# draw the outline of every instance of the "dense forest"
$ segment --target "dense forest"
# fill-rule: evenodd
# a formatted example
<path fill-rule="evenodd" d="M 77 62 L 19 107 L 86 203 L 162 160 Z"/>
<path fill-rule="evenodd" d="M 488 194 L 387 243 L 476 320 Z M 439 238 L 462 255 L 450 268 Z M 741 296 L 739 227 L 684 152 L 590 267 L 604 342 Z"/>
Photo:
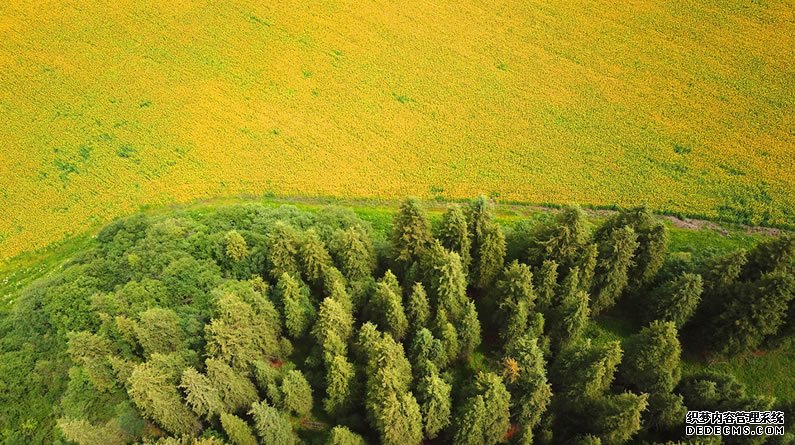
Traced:
<path fill-rule="evenodd" d="M 618 212 L 596 226 L 578 207 L 562 208 L 548 224 L 519 223 L 507 229 L 496 223 L 489 201 L 482 197 L 467 204 L 451 204 L 439 224 L 432 226 L 419 202 L 406 199 L 395 218 L 390 238 L 382 236 L 350 210 L 331 207 L 313 213 L 289 206 L 232 205 L 211 213 L 186 212 L 155 216 L 139 215 L 113 223 L 98 234 L 92 247 L 20 294 L 11 313 L 0 320 L 0 439 L 5 443 L 156 444 L 331 444 L 559 444 L 689 443 L 683 428 L 686 410 L 783 410 L 789 423 L 795 418 L 792 402 L 749 392 L 733 375 L 711 372 L 682 374 L 682 351 L 729 359 L 774 348 L 792 340 L 795 326 L 795 237 L 772 237 L 748 250 L 692 256 L 669 254 L 667 227 L 643 208 Z M 589 321 L 619 307 L 643 324 L 627 341 L 596 341 L 586 334 Z M 724 438 L 725 443 L 793 443 L 793 427 L 786 437 Z M 697 443 L 721 443 L 715 436 Z"/>

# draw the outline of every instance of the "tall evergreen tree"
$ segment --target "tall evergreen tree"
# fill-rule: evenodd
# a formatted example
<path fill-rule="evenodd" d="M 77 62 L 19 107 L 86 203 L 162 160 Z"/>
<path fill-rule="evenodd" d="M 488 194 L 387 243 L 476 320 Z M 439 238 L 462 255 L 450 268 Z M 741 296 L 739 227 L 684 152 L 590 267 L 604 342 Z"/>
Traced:
<path fill-rule="evenodd" d="M 309 297 L 309 292 L 299 279 L 294 278 L 285 272 L 279 279 L 277 283 L 277 297 L 282 306 L 285 327 L 288 333 L 293 339 L 297 339 L 303 336 L 313 321 L 315 314 L 314 307 Z"/>
<path fill-rule="evenodd" d="M 664 283 L 650 294 L 647 319 L 654 320 L 654 319 L 673 322 L 680 329 L 691 317 L 695 312 L 700 301 L 703 287 L 701 275 L 689 273 L 684 273 Z"/>
<path fill-rule="evenodd" d="M 169 309 L 159 308 L 153 308 L 139 314 L 140 320 L 135 325 L 135 330 L 136 336 L 147 357 L 154 353 L 160 353 L 165 354 L 176 351 L 182 343 L 184 334 L 180 324 L 179 316 L 173 311 Z"/>
<path fill-rule="evenodd" d="M 114 419 L 104 424 L 93 424 L 87 420 L 81 419 L 62 418 L 57 421 L 58 426 L 66 439 L 79 445 L 123 445 L 128 443 L 129 438 Z"/>
<path fill-rule="evenodd" d="M 293 429 L 288 416 L 265 402 L 256 402 L 251 405 L 249 413 L 254 418 L 255 429 L 263 444 L 268 445 L 291 445 L 298 444 L 299 440 Z"/>
<path fill-rule="evenodd" d="M 405 313 L 402 302 L 402 293 L 396 280 L 389 270 L 386 276 L 377 283 L 371 299 L 371 307 L 376 317 L 376 323 L 397 340 L 403 339 L 408 329 L 408 320 Z"/>
<path fill-rule="evenodd" d="M 238 262 L 244 259 L 249 253 L 249 249 L 246 240 L 240 233 L 235 230 L 228 231 L 224 238 L 225 254 L 227 258 L 233 262 Z"/>
<path fill-rule="evenodd" d="M 616 395 L 612 395 L 598 399 L 589 404 L 591 415 L 585 417 L 590 428 L 603 443 L 610 444 L 617 444 L 626 443 L 641 430 L 641 417 L 648 404 L 648 394 L 639 395 L 627 392 Z"/>
<path fill-rule="evenodd" d="M 321 288 L 323 283 L 324 274 L 327 269 L 333 266 L 331 257 L 327 250 L 325 245 L 318 234 L 314 229 L 309 229 L 304 234 L 303 239 L 299 247 L 299 254 L 298 256 L 304 278 L 314 288 Z"/>
<path fill-rule="evenodd" d="M 575 265 L 581 260 L 583 251 L 590 237 L 590 230 L 585 213 L 578 206 L 568 206 L 556 215 L 554 224 L 543 226 L 536 235 L 528 251 L 529 262 L 534 266 L 540 266 L 544 260 L 555 260 L 559 265 L 559 272 L 565 274 L 569 268 Z"/>
<path fill-rule="evenodd" d="M 462 266 L 465 271 L 469 270 L 471 259 L 471 245 L 472 241 L 469 234 L 466 215 L 459 205 L 451 205 L 443 216 L 439 230 L 438 237 L 443 247 L 447 250 L 458 253 L 461 259 Z"/>
<path fill-rule="evenodd" d="M 257 440 L 248 424 L 242 419 L 232 414 L 226 413 L 221 413 L 220 420 L 225 433 L 233 445 L 257 445 Z"/>
<path fill-rule="evenodd" d="M 445 355 L 450 362 L 455 358 L 459 356 L 461 349 L 459 335 L 453 324 L 448 319 L 447 314 L 444 308 L 440 308 L 437 312 L 434 322 L 434 335 L 441 340 L 445 350 Z"/>
<path fill-rule="evenodd" d="M 444 309 L 452 321 L 457 321 L 461 316 L 467 299 L 466 290 L 466 277 L 458 254 L 444 249 L 439 242 L 434 242 L 423 256 L 422 267 L 425 273 L 426 289 L 430 292 L 431 305 L 437 310 Z"/>
<path fill-rule="evenodd" d="M 180 387 L 186 395 L 186 400 L 188 404 L 196 414 L 207 419 L 224 411 L 225 407 L 218 390 L 207 377 L 191 367 L 184 370 L 182 376 Z"/>
<path fill-rule="evenodd" d="M 500 442 L 507 432 L 510 425 L 510 408 L 511 396 L 500 377 L 496 374 L 480 372 L 476 377 L 470 395 L 465 401 L 456 418 L 456 424 L 454 439 L 454 444 L 478 444 L 491 445 Z"/>
<path fill-rule="evenodd" d="M 248 406 L 258 399 L 257 390 L 253 383 L 244 375 L 232 368 L 222 361 L 210 358 L 205 361 L 207 369 L 207 377 L 217 391 L 225 407 L 224 411 L 231 413 L 236 412 Z"/>
<path fill-rule="evenodd" d="M 355 366 L 348 360 L 346 356 L 340 354 L 336 354 L 326 359 L 326 396 L 323 401 L 323 407 L 326 413 L 332 416 L 344 414 L 352 408 L 357 385 Z"/>
<path fill-rule="evenodd" d="M 429 439 L 434 439 L 438 436 L 440 432 L 450 424 L 451 414 L 451 385 L 438 376 L 438 372 L 433 372 L 421 378 L 418 384 L 418 397 L 423 420 L 423 428 L 425 436 Z"/>
<path fill-rule="evenodd" d="M 427 326 L 430 318 L 430 308 L 427 294 L 422 284 L 418 282 L 413 285 L 411 294 L 409 295 L 406 307 L 406 314 L 411 330 L 415 332 Z"/>
<path fill-rule="evenodd" d="M 492 223 L 483 228 L 484 234 L 482 241 L 478 245 L 478 254 L 472 276 L 472 282 L 475 287 L 483 289 L 491 285 L 503 267 L 506 254 L 506 245 L 505 236 L 497 223 Z"/>
<path fill-rule="evenodd" d="M 579 267 L 575 267 L 570 270 L 560 287 L 560 295 L 556 297 L 555 305 L 551 311 L 550 337 L 556 350 L 560 350 L 578 340 L 588 321 L 590 313 L 588 305 L 589 298 L 588 293 L 580 289 Z"/>
<path fill-rule="evenodd" d="M 536 281 L 534 286 L 537 290 L 537 306 L 539 310 L 547 316 L 552 306 L 558 279 L 558 264 L 552 260 L 544 260 L 540 269 L 535 277 Z"/>
<path fill-rule="evenodd" d="M 354 320 L 349 308 L 344 304 L 333 298 L 327 297 L 322 301 L 315 324 L 312 331 L 313 336 L 321 347 L 323 347 L 328 338 L 333 335 L 341 342 L 347 343 L 353 332 L 353 324 Z"/>
<path fill-rule="evenodd" d="M 613 381 L 618 364 L 621 362 L 622 350 L 619 342 L 611 342 L 598 346 L 591 344 L 590 340 L 584 340 L 565 349 L 558 354 L 552 368 L 550 376 L 555 385 L 556 391 L 569 405 L 581 406 L 583 400 L 599 398 L 610 386 Z"/>
<path fill-rule="evenodd" d="M 515 260 L 505 268 L 500 279 L 495 285 L 498 301 L 498 318 L 502 320 L 499 333 L 503 344 L 507 345 L 527 332 L 528 326 L 528 318 L 535 306 L 536 293 L 533 287 L 533 276 L 529 267 Z"/>
<path fill-rule="evenodd" d="M 85 331 L 81 331 L 68 334 L 68 351 L 73 361 L 83 367 L 91 382 L 96 389 L 103 392 L 108 392 L 114 387 L 114 373 L 108 360 L 111 354 L 112 344 L 107 338 Z"/>
<path fill-rule="evenodd" d="M 417 200 L 409 198 L 402 204 L 398 213 L 395 217 L 393 225 L 392 243 L 394 248 L 397 262 L 405 267 L 418 260 L 423 252 L 427 247 L 431 240 L 430 223 Z"/>
<path fill-rule="evenodd" d="M 548 382 L 545 368 L 546 364 L 541 350 L 538 345 L 537 339 L 528 335 L 524 335 L 512 343 L 510 349 L 506 351 L 504 363 L 508 365 L 506 375 L 507 385 L 512 395 L 513 405 L 513 415 L 520 429 L 520 443 L 531 444 L 533 439 L 533 430 L 539 423 L 543 414 L 549 405 L 552 397 L 551 386 Z"/>
<path fill-rule="evenodd" d="M 626 341 L 624 358 L 619 368 L 621 379 L 632 385 L 640 391 L 650 393 L 655 392 L 664 393 L 671 392 L 679 381 L 681 375 L 680 362 L 681 348 L 676 327 L 673 322 L 666 322 L 656 321 L 645 327 L 638 333 L 632 336 Z"/>
<path fill-rule="evenodd" d="M 299 276 L 301 271 L 299 267 L 298 259 L 299 248 L 300 244 L 299 235 L 296 229 L 282 221 L 278 221 L 268 233 L 266 236 L 266 262 L 269 276 L 276 281 L 285 273 L 294 276 Z"/>
<path fill-rule="evenodd" d="M 592 287 L 592 299 L 591 309 L 594 314 L 600 313 L 614 305 L 628 283 L 628 271 L 631 266 L 634 253 L 638 245 L 636 235 L 632 227 L 626 226 L 612 231 L 601 242 L 599 248 L 599 259 Z"/>
<path fill-rule="evenodd" d="M 599 252 L 597 244 L 593 243 L 589 243 L 583 247 L 581 259 L 576 265 L 580 271 L 579 278 L 581 290 L 588 292 L 591 288 L 596 270 Z"/>
<path fill-rule="evenodd" d="M 469 357 L 481 343 L 481 326 L 475 304 L 471 300 L 466 303 L 463 315 L 457 330 L 458 331 L 462 357 Z"/>
<path fill-rule="evenodd" d="M 338 425 L 331 429 L 328 439 L 326 440 L 325 445 L 365 445 L 364 439 L 359 435 L 354 433 L 349 429 L 347 427 Z"/>
<path fill-rule="evenodd" d="M 771 238 L 759 243 L 747 254 L 748 261 L 743 267 L 741 274 L 741 278 L 745 280 L 755 280 L 761 278 L 764 274 L 778 272 L 792 275 L 795 271 L 795 237 L 789 234 L 785 234 L 774 238 Z"/>
<path fill-rule="evenodd" d="M 282 405 L 285 410 L 294 414 L 300 417 L 306 416 L 312 410 L 313 404 L 312 390 L 308 382 L 300 370 L 290 370 L 285 375 L 282 381 Z"/>
<path fill-rule="evenodd" d="M 375 266 L 375 250 L 370 236 L 362 226 L 357 224 L 350 227 L 344 230 L 340 229 L 335 232 L 333 240 L 331 243 L 331 252 L 339 269 L 345 277 L 350 281 L 366 280 L 371 274 Z"/>
<path fill-rule="evenodd" d="M 135 367 L 128 381 L 128 393 L 131 399 L 139 409 L 143 416 L 153 421 L 169 432 L 176 435 L 189 434 L 194 434 L 200 430 L 200 420 L 183 404 L 177 388 L 172 382 L 169 373 L 150 363 L 142 363 Z"/>

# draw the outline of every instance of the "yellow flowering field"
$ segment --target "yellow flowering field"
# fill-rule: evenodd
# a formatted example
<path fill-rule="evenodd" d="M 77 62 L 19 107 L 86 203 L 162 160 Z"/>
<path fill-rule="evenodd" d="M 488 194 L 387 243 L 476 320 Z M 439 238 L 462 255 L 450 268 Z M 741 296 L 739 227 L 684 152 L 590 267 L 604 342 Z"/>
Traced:
<path fill-rule="evenodd" d="M 142 207 L 224 195 L 257 194 L 397 198 L 407 196 L 457 198 L 486 193 L 505 201 L 629 205 L 645 203 L 655 209 L 758 224 L 795 225 L 795 6 L 791 0 L 630 0 L 619 2 L 587 0 L 402 1 L 372 0 L 305 0 L 212 2 L 124 0 L 6 0 L 0 8 L 0 259 L 79 233 Z"/>

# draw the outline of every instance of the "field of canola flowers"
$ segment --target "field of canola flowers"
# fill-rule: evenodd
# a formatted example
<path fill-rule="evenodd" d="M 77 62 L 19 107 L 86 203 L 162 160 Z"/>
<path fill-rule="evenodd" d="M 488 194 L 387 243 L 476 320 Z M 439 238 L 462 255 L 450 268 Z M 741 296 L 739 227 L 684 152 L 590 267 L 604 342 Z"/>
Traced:
<path fill-rule="evenodd" d="M 144 206 L 237 194 L 311 195 L 390 198 L 407 196 L 457 198 L 486 193 L 506 201 L 633 205 L 644 202 L 655 209 L 757 224 L 795 225 L 795 7 L 791 0 L 752 1 L 636 0 L 617 4 L 605 1 L 416 1 L 354 0 L 254 2 L 56 0 L 43 2 L 0 2 L 0 260 L 83 231 Z"/>

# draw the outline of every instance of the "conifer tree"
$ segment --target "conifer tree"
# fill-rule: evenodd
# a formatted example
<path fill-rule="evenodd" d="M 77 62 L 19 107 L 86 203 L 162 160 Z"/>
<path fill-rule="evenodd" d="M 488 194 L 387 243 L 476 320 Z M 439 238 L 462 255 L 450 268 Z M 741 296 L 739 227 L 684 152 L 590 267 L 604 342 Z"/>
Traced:
<path fill-rule="evenodd" d="M 220 420 L 225 433 L 233 445 L 257 445 L 257 440 L 248 424 L 242 419 L 232 414 L 226 413 L 220 413 Z"/>
<path fill-rule="evenodd" d="M 409 295 L 406 307 L 406 314 L 411 331 L 415 332 L 427 326 L 430 318 L 430 309 L 427 294 L 422 284 L 418 282 L 413 285 L 411 294 Z"/>
<path fill-rule="evenodd" d="M 303 336 L 311 324 L 315 315 L 313 306 L 309 298 L 309 293 L 307 288 L 298 280 L 285 273 L 280 278 L 277 284 L 277 291 L 278 299 L 282 306 L 285 327 L 288 333 L 293 339 L 297 339 Z"/>
<path fill-rule="evenodd" d="M 462 318 L 457 329 L 462 357 L 469 357 L 481 343 L 481 327 L 476 308 L 474 303 L 470 300 L 466 304 Z"/>
<path fill-rule="evenodd" d="M 78 364 L 84 367 L 85 371 L 95 388 L 100 391 L 105 392 L 110 391 L 114 385 L 114 373 L 108 361 L 111 352 L 112 344 L 107 338 L 85 331 L 82 331 L 68 334 L 68 351 L 73 361 Z"/>
<path fill-rule="evenodd" d="M 431 306 L 437 310 L 444 309 L 452 321 L 457 321 L 461 315 L 467 300 L 466 289 L 466 276 L 457 253 L 445 250 L 437 240 L 427 250 L 423 256 L 422 263 L 422 268 L 425 273 L 426 288 L 429 292 Z"/>
<path fill-rule="evenodd" d="M 371 306 L 376 316 L 376 323 L 397 340 L 403 339 L 408 329 L 408 320 L 403 308 L 401 292 L 396 280 L 389 270 L 386 276 L 380 281 L 376 285 L 371 301 Z"/>
<path fill-rule="evenodd" d="M 165 354 L 177 351 L 183 340 L 183 333 L 178 315 L 174 311 L 156 307 L 143 312 L 139 315 L 140 321 L 135 324 L 135 330 L 136 336 L 147 357 L 155 353 L 160 353 Z"/>
<path fill-rule="evenodd" d="M 558 264 L 552 260 L 544 260 L 540 269 L 535 277 L 536 281 L 535 285 L 537 297 L 536 305 L 539 311 L 546 315 L 548 315 L 551 308 L 557 287 L 558 275 Z"/>
<path fill-rule="evenodd" d="M 795 273 L 795 238 L 791 235 L 786 234 L 760 242 L 748 253 L 746 263 L 743 267 L 741 274 L 742 280 L 757 280 L 767 273 L 779 272 L 784 275 Z"/>
<path fill-rule="evenodd" d="M 434 335 L 441 340 L 445 350 L 445 356 L 449 362 L 459 356 L 461 349 L 458 333 L 453 324 L 449 322 L 444 308 L 440 308 L 437 312 L 434 322 Z"/>
<path fill-rule="evenodd" d="M 551 377 L 557 388 L 556 392 L 571 405 L 580 406 L 582 400 L 597 399 L 608 389 L 613 381 L 617 366 L 621 362 L 622 350 L 619 342 L 611 342 L 598 346 L 592 345 L 590 340 L 584 340 L 565 349 L 558 354 L 552 368 Z"/>
<path fill-rule="evenodd" d="M 298 232 L 291 226 L 279 220 L 268 233 L 266 236 L 266 262 L 269 276 L 276 281 L 285 273 L 294 276 L 299 276 L 301 271 L 297 259 L 300 245 Z"/>
<path fill-rule="evenodd" d="M 325 270 L 333 266 L 331 257 L 327 250 L 325 245 L 317 233 L 314 229 L 310 229 L 305 232 L 299 248 L 299 254 L 298 256 L 304 278 L 314 288 L 318 288 L 322 287 Z"/>
<path fill-rule="evenodd" d="M 393 225 L 392 243 L 395 251 L 396 261 L 405 267 L 418 260 L 425 249 L 431 241 L 431 237 L 430 224 L 423 210 L 415 199 L 409 198 L 402 204 L 398 213 L 395 217 Z"/>
<path fill-rule="evenodd" d="M 231 413 L 236 412 L 248 406 L 259 398 L 254 384 L 248 378 L 226 364 L 222 361 L 216 359 L 208 358 L 205 362 L 207 369 L 207 377 L 217 391 L 224 405 L 224 411 Z"/>
<path fill-rule="evenodd" d="M 565 273 L 580 261 L 585 247 L 590 237 L 590 231 L 585 213 L 578 206 L 568 206 L 556 215 L 554 223 L 541 228 L 536 235 L 528 251 L 528 257 L 532 265 L 536 266 L 541 265 L 544 260 L 555 260 L 559 266 L 559 273 Z"/>
<path fill-rule="evenodd" d="M 648 307 L 649 311 L 648 319 L 653 320 L 672 321 L 677 328 L 681 328 L 691 317 L 695 312 L 700 301 L 703 287 L 701 275 L 689 273 L 684 273 L 661 285 L 651 293 Z"/>
<path fill-rule="evenodd" d="M 495 374 L 482 372 L 477 375 L 472 390 L 472 394 L 467 398 L 457 416 L 454 437 L 454 444 L 478 444 L 491 445 L 500 442 L 508 430 L 510 423 L 510 409 L 511 396 L 499 376 Z"/>
<path fill-rule="evenodd" d="M 532 284 L 533 276 L 529 267 L 515 260 L 503 270 L 501 279 L 495 285 L 498 301 L 498 309 L 499 319 L 502 320 L 499 333 L 502 341 L 506 345 L 526 333 L 528 326 L 528 318 L 535 306 L 536 294 Z"/>
<path fill-rule="evenodd" d="M 539 423 L 543 414 L 549 405 L 552 397 L 551 386 L 548 382 L 545 368 L 546 364 L 541 350 L 538 345 L 537 339 L 528 335 L 524 335 L 512 343 L 510 349 L 506 351 L 506 358 L 504 362 L 507 366 L 505 375 L 508 388 L 511 392 L 515 408 L 513 414 L 520 429 L 520 443 L 531 444 L 533 437 L 533 430 Z"/>
<path fill-rule="evenodd" d="M 298 437 L 293 430 L 288 416 L 265 402 L 256 402 L 251 405 L 249 413 L 253 418 L 256 431 L 262 443 L 266 445 L 292 445 L 300 443 Z"/>
<path fill-rule="evenodd" d="M 579 339 L 582 332 L 587 324 L 590 312 L 588 305 L 589 297 L 587 293 L 580 288 L 579 277 L 579 267 L 573 267 L 569 272 L 560 287 L 560 295 L 556 297 L 555 304 L 551 316 L 550 336 L 556 350 L 560 350 Z"/>
<path fill-rule="evenodd" d="M 599 245 L 599 259 L 592 287 L 592 302 L 591 307 L 592 313 L 597 314 L 613 306 L 627 285 L 628 281 L 628 271 L 631 266 L 634 253 L 638 245 L 636 235 L 632 227 L 627 226 L 611 231 Z"/>
<path fill-rule="evenodd" d="M 282 405 L 285 410 L 294 414 L 300 417 L 306 416 L 312 410 L 313 404 L 312 389 L 303 374 L 300 370 L 292 370 L 287 372 L 282 381 Z"/>
<path fill-rule="evenodd" d="M 184 370 L 182 375 L 180 387 L 186 395 L 186 400 L 188 404 L 195 413 L 200 416 L 209 419 L 214 415 L 224 412 L 225 407 L 218 390 L 206 376 L 200 373 L 194 368 L 191 367 Z"/>
<path fill-rule="evenodd" d="M 472 239 L 472 255 L 473 265 L 479 261 L 480 248 L 486 236 L 488 226 L 493 223 L 493 214 L 490 203 L 486 197 L 481 195 L 470 203 L 466 210 L 467 225 L 468 231 Z"/>
<path fill-rule="evenodd" d="M 127 444 L 129 439 L 125 433 L 114 420 L 99 425 L 91 423 L 83 419 L 62 418 L 57 421 L 57 424 L 66 439 L 79 445 L 122 445 Z"/>
<path fill-rule="evenodd" d="M 442 245 L 446 250 L 458 253 L 461 259 L 462 266 L 465 271 L 468 271 L 471 263 L 471 241 L 467 225 L 467 217 L 459 205 L 451 205 L 443 216 L 439 230 L 438 237 Z"/>
<path fill-rule="evenodd" d="M 435 439 L 441 431 L 450 424 L 451 416 L 451 385 L 446 382 L 435 371 L 421 378 L 418 384 L 418 398 L 422 415 L 424 433 L 426 438 L 431 439 Z"/>
<path fill-rule="evenodd" d="M 195 434 L 200 428 L 199 419 L 183 404 L 177 388 L 172 382 L 169 373 L 150 363 L 142 363 L 135 367 L 128 381 L 128 394 L 143 416 L 153 421 L 169 432 L 176 435 L 187 434 Z"/>
<path fill-rule="evenodd" d="M 438 368 L 443 368 L 448 363 L 448 359 L 444 345 L 441 340 L 434 338 L 433 334 L 426 328 L 421 328 L 414 336 L 410 350 L 411 361 L 414 365 L 415 375 L 421 377 L 428 368 L 427 362 L 431 363 Z"/>
<path fill-rule="evenodd" d="M 580 289 L 586 292 L 589 292 L 591 288 L 596 270 L 598 258 L 598 246 L 594 243 L 589 243 L 582 248 L 582 253 L 581 260 L 575 264 L 580 269 L 579 277 Z"/>
<path fill-rule="evenodd" d="M 347 427 L 338 425 L 331 429 L 328 439 L 326 440 L 325 445 L 365 445 L 364 439 L 359 435 L 354 433 L 349 429 Z"/>
<path fill-rule="evenodd" d="M 648 393 L 656 392 L 663 393 L 671 392 L 679 381 L 681 375 L 680 364 L 681 347 L 677 335 L 677 329 L 673 322 L 654 321 L 626 341 L 624 357 L 619 369 L 622 380 L 631 384 L 640 391 Z"/>
<path fill-rule="evenodd" d="M 353 407 L 354 397 L 357 385 L 355 366 L 344 355 L 338 354 L 326 358 L 326 397 L 323 401 L 323 407 L 326 413 L 332 416 L 340 415 L 345 413 Z"/>
<path fill-rule="evenodd" d="M 589 404 L 591 415 L 585 417 L 590 425 L 590 429 L 601 439 L 602 443 L 611 444 L 620 444 L 629 441 L 641 428 L 641 417 L 648 404 L 648 394 L 639 395 L 628 392 L 616 395 L 610 395 L 596 400 Z"/>
<path fill-rule="evenodd" d="M 331 244 L 332 247 L 331 252 L 339 269 L 345 277 L 350 281 L 355 281 L 367 279 L 371 274 L 375 266 L 375 252 L 371 238 L 367 232 L 362 226 L 357 224 L 349 227 L 344 230 L 341 229 L 335 232 L 333 240 Z"/>
<path fill-rule="evenodd" d="M 506 254 L 506 244 L 505 237 L 499 226 L 495 223 L 491 223 L 483 228 L 484 235 L 482 241 L 478 245 L 478 253 L 477 258 L 472 276 L 472 283 L 476 288 L 484 289 L 490 285 L 499 274 L 503 267 Z"/>
<path fill-rule="evenodd" d="M 326 341 L 331 335 L 335 335 L 339 341 L 346 343 L 352 334 L 354 320 L 349 308 L 344 304 L 333 298 L 327 297 L 322 301 L 315 324 L 313 328 L 312 333 L 318 344 L 323 347 Z"/>
<path fill-rule="evenodd" d="M 224 245 L 225 247 L 224 252 L 227 258 L 228 258 L 233 262 L 238 262 L 244 259 L 249 253 L 249 249 L 246 240 L 240 233 L 235 230 L 228 231 L 224 238 Z"/>

